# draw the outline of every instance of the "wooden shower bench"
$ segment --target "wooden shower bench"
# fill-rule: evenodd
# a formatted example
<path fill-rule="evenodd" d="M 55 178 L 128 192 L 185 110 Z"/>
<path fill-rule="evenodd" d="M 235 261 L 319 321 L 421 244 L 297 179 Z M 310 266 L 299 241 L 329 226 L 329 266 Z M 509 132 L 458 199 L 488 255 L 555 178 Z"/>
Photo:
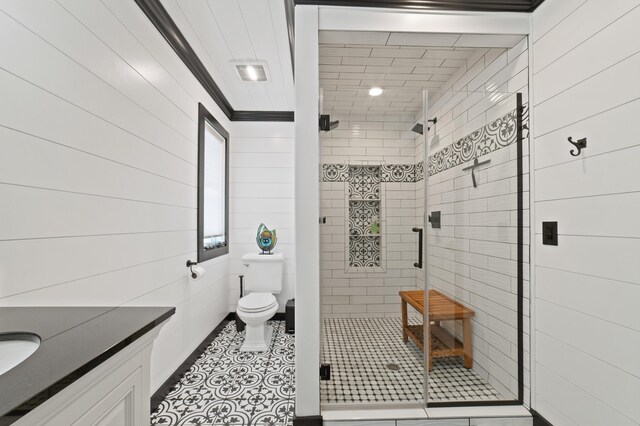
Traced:
<path fill-rule="evenodd" d="M 428 325 L 431 337 L 428 342 L 429 346 L 429 370 L 432 370 L 432 359 L 451 356 L 462 356 L 464 368 L 472 368 L 473 362 L 472 357 L 471 324 L 470 318 L 474 316 L 475 312 L 432 288 L 429 292 L 429 316 Z M 421 351 L 424 351 L 423 325 L 409 325 L 407 317 L 407 303 L 424 315 L 424 290 L 412 290 L 410 291 L 400 291 L 402 315 L 402 336 L 405 343 L 411 338 Z M 447 320 L 461 320 L 463 329 L 463 341 L 461 342 L 441 326 L 439 322 Z"/>

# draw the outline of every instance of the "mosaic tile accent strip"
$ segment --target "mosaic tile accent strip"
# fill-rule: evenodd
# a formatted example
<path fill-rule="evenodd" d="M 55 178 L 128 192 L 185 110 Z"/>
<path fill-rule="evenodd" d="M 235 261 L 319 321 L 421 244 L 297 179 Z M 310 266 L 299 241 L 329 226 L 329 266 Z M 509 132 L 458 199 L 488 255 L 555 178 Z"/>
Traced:
<path fill-rule="evenodd" d="M 421 161 L 415 165 L 415 170 L 416 182 L 420 182 L 419 181 L 424 179 L 424 163 L 425 162 Z"/>
<path fill-rule="evenodd" d="M 320 397 L 322 403 L 334 405 L 347 404 L 412 403 L 422 403 L 424 399 L 423 392 L 423 355 L 412 342 L 404 343 L 401 336 L 401 320 L 397 318 L 384 318 L 338 319 L 328 318 L 323 320 L 323 363 L 330 363 L 332 373 L 330 381 L 321 381 Z M 429 399 L 435 402 L 494 400 L 509 399 L 504 397 L 472 370 L 465 369 L 459 357 L 434 359 L 433 368 L 429 375 Z M 400 368 L 394 371 L 385 366 L 390 363 L 397 364 Z M 419 324 L 422 319 L 409 317 L 410 324 Z"/>
<path fill-rule="evenodd" d="M 381 177 L 383 182 L 416 182 L 416 165 L 412 164 L 382 164 L 381 167 L 382 176 Z"/>
<path fill-rule="evenodd" d="M 175 426 L 210 425 L 225 425 L 290 426 L 293 422 L 295 395 L 295 345 L 294 335 L 285 333 L 283 321 L 273 321 L 268 323 L 274 327 L 270 350 L 263 352 L 239 352 L 245 333 L 236 333 L 235 322 L 231 321 L 214 340 L 192 367 L 181 379 L 151 416 L 151 425 Z"/>
<path fill-rule="evenodd" d="M 349 199 L 367 200 L 380 198 L 380 166 L 349 166 L 348 174 L 349 190 Z"/>
<path fill-rule="evenodd" d="M 380 236 L 349 236 L 349 265 L 352 267 L 364 267 L 368 268 L 375 267 L 380 267 L 381 263 L 380 254 Z"/>
<path fill-rule="evenodd" d="M 428 172 L 430 176 L 459 165 L 507 146 L 516 141 L 517 135 L 517 111 L 514 110 L 468 135 L 429 157 L 428 168 Z"/>
<path fill-rule="evenodd" d="M 510 145 L 517 140 L 517 111 L 514 110 L 468 135 L 429 157 L 428 166 L 429 175 L 433 175 Z M 410 164 L 387 164 L 381 165 L 381 182 L 416 182 L 424 179 L 424 165 L 422 161 L 414 165 Z M 322 182 L 340 182 L 349 180 L 347 169 L 355 166 L 348 166 L 344 164 L 322 164 Z M 529 128 L 528 121 L 529 116 L 528 105 L 525 103 L 523 115 L 525 133 L 524 138 L 528 137 Z"/>
<path fill-rule="evenodd" d="M 348 177 L 348 164 L 322 164 L 322 182 L 342 182 L 347 181 Z"/>
<path fill-rule="evenodd" d="M 350 235 L 362 235 L 371 233 L 370 226 L 373 220 L 379 221 L 380 213 L 380 205 L 378 201 L 355 201 L 351 200 L 349 203 L 349 229 Z"/>
<path fill-rule="evenodd" d="M 351 166 L 344 164 L 322 164 L 322 182 L 350 182 L 349 167 L 380 167 L 380 182 L 416 182 L 416 170 L 419 165 L 409 164 L 384 164 L 380 166 Z"/>

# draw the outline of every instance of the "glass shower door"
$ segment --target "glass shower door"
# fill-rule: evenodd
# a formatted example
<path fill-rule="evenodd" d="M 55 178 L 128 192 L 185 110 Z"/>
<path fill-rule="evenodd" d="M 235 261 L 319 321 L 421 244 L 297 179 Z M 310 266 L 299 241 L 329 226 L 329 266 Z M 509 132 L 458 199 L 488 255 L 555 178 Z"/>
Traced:
<path fill-rule="evenodd" d="M 320 176 L 321 234 L 322 348 L 322 361 L 330 370 L 330 377 L 320 383 L 321 402 L 323 407 L 394 406 L 424 407 L 424 362 L 422 350 L 412 342 L 404 342 L 401 317 L 401 291 L 423 291 L 424 267 L 418 269 L 418 235 L 412 229 L 422 227 L 424 206 L 421 188 L 423 135 L 411 130 L 416 124 L 415 113 L 401 115 L 331 116 L 341 123 L 337 129 L 321 134 L 320 145 L 324 153 Z M 407 323 L 413 327 L 421 326 L 424 322 L 422 315 L 414 310 L 407 313 Z M 384 144 L 393 145 L 390 156 L 378 155 Z M 345 145 L 353 152 L 362 154 L 346 157 L 339 154 Z M 383 128 L 392 129 L 384 132 L 375 131 Z"/>
<path fill-rule="evenodd" d="M 425 147 L 425 223 L 426 283 L 425 306 L 428 313 L 425 348 L 428 406 L 466 405 L 480 402 L 487 404 L 521 403 L 523 395 L 523 359 L 525 355 L 523 328 L 523 301 L 528 301 L 523 290 L 527 280 L 528 234 L 524 219 L 528 196 L 528 172 L 524 152 L 528 152 L 526 141 L 526 101 L 521 94 L 502 92 L 430 92 L 428 106 L 425 98 L 426 119 L 431 120 Z"/>

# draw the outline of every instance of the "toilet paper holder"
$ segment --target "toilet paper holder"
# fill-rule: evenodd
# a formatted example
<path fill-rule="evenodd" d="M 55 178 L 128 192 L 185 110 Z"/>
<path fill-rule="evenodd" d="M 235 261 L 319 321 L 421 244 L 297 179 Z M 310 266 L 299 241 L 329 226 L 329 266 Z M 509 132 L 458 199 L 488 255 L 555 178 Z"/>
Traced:
<path fill-rule="evenodd" d="M 195 279 L 199 277 L 200 273 L 199 273 L 193 270 L 193 267 L 199 264 L 190 260 L 189 259 L 186 263 L 186 266 L 190 268 L 191 278 Z M 199 268 L 197 269 L 201 269 L 203 268 Z M 203 272 L 201 273 L 202 275 L 203 273 Z"/>

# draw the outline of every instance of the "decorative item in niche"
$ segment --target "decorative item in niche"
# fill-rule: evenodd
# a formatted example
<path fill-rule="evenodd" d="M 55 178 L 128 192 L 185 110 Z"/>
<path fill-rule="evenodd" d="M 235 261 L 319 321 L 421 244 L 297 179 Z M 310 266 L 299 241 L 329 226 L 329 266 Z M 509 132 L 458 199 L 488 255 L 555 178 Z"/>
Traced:
<path fill-rule="evenodd" d="M 276 229 L 270 230 L 266 227 L 264 223 L 261 223 L 257 231 L 256 241 L 258 246 L 263 252 L 259 254 L 272 254 L 271 251 L 276 245 L 277 242 Z"/>
<path fill-rule="evenodd" d="M 380 225 L 378 217 L 377 216 L 372 218 L 370 226 L 370 232 L 372 235 L 379 234 L 380 230 Z"/>

